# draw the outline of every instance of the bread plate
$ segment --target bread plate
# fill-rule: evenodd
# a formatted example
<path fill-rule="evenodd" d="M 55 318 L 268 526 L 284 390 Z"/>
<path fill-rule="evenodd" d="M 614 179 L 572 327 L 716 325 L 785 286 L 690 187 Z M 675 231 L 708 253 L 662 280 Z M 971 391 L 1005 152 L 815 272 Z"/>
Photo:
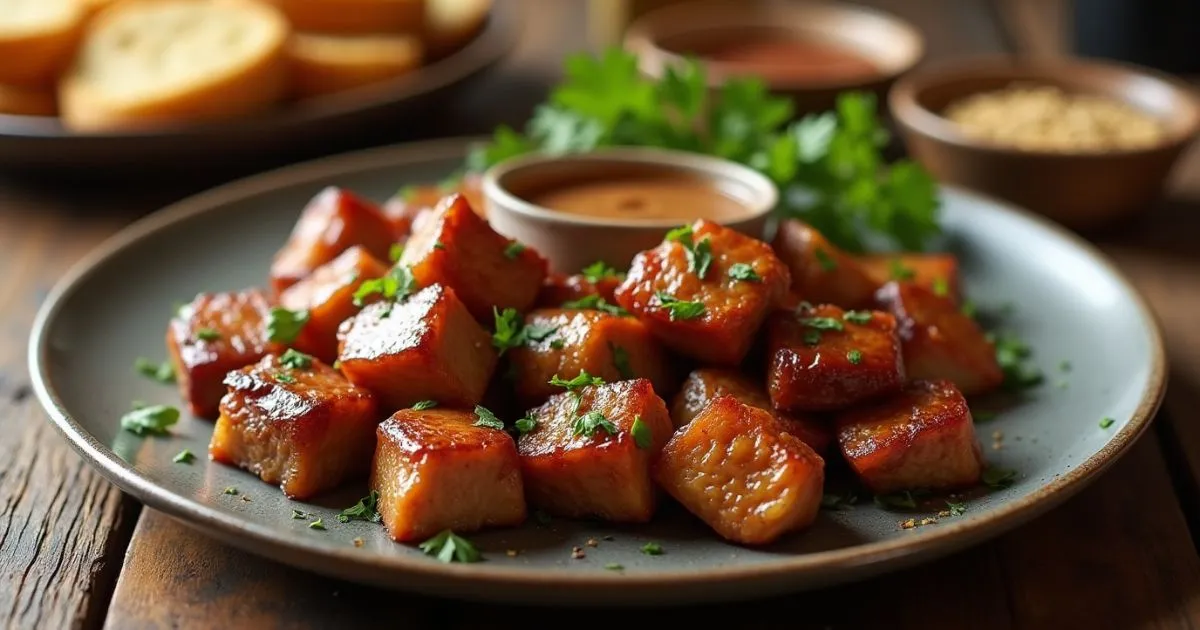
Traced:
<path fill-rule="evenodd" d="M 266 113 L 219 122 L 165 126 L 147 130 L 112 132 L 76 132 L 64 128 L 56 117 L 0 115 L 0 168 L 12 170 L 111 174 L 177 170 L 180 166 L 248 172 L 269 164 L 295 160 L 297 156 L 314 156 L 365 145 L 373 133 L 380 138 L 375 144 L 418 135 L 419 126 L 414 122 L 457 89 L 484 73 L 507 53 L 515 41 L 517 15 L 512 3 L 496 3 L 479 33 L 463 47 L 404 76 L 334 94 L 326 94 L 283 105 Z"/>
<path fill-rule="evenodd" d="M 852 581 L 938 557 L 993 537 L 1043 513 L 1079 491 L 1122 455 L 1148 427 L 1165 388 L 1166 370 L 1159 328 L 1141 296 L 1101 254 L 1077 237 L 1025 211 L 953 188 L 942 188 L 944 226 L 962 254 L 965 285 L 980 305 L 1016 304 L 1006 326 L 1036 348 L 1035 362 L 1055 379 L 1068 379 L 1070 387 L 1042 386 L 981 424 L 980 431 L 1004 433 L 1006 448 L 987 452 L 992 463 L 1018 471 L 1011 486 L 971 498 L 965 512 L 922 527 L 903 528 L 900 521 L 933 515 L 892 512 L 868 501 L 846 510 L 823 510 L 812 530 L 761 549 L 727 545 L 681 510 L 664 509 L 649 525 L 633 527 L 561 520 L 472 535 L 486 561 L 470 564 L 442 564 L 414 547 L 394 544 L 378 524 L 359 521 L 339 523 L 335 515 L 363 495 L 364 487 L 350 487 L 308 503 L 293 502 L 247 473 L 196 458 L 190 465 L 172 462 L 182 448 L 205 454 L 213 423 L 185 416 L 167 437 L 142 438 L 121 430 L 119 419 L 132 400 L 177 405 L 177 390 L 141 377 L 129 369 L 136 357 L 163 355 L 163 325 L 173 304 L 203 290 L 226 290 L 264 283 L 264 270 L 307 199 L 327 185 L 340 185 L 381 201 L 405 184 L 436 181 L 461 165 L 468 141 L 447 140 L 370 150 L 306 163 L 236 182 L 175 204 L 135 223 L 80 262 L 49 295 L 36 320 L 28 357 L 34 388 L 54 424 L 85 459 L 126 492 L 201 532 L 247 551 L 327 575 L 393 588 L 468 599 L 559 605 L 647 605 L 752 598 Z M 290 516 L 294 509 L 315 515 L 327 525 L 322 531 Z M 661 556 L 640 552 L 649 541 L 662 545 Z M 572 549 L 591 539 L 584 558 L 573 558 Z"/>

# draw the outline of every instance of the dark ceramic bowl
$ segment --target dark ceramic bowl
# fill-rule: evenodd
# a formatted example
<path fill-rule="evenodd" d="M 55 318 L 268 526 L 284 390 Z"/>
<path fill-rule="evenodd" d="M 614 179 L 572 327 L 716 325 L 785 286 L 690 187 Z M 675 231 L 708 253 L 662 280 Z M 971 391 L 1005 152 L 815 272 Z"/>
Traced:
<path fill-rule="evenodd" d="M 1200 129 L 1200 108 L 1188 88 L 1173 79 L 1147 69 L 1120 64 L 1061 60 L 1026 60 L 991 58 L 952 62 L 916 72 L 898 81 L 889 95 L 889 108 L 910 153 L 940 181 L 974 189 L 1021 205 L 1075 228 L 1095 227 L 1150 206 L 1161 192 L 1172 167 Z M 1056 86 L 1068 93 L 1086 93 L 1109 97 L 1158 118 L 1166 130 L 1161 142 L 1144 148 L 1104 152 L 1076 153 L 1032 151 L 995 144 L 965 135 L 954 123 L 941 115 L 947 106 L 969 95 L 1003 88 L 1014 83 Z"/>

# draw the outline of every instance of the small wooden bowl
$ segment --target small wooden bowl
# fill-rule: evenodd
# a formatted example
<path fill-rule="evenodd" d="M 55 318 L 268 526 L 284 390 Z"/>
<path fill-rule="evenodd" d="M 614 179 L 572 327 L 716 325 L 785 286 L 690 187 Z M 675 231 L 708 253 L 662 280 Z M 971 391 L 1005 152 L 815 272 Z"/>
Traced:
<path fill-rule="evenodd" d="M 685 57 L 695 56 L 705 63 L 709 88 L 716 88 L 740 71 L 734 66 L 705 58 L 705 53 L 732 41 L 753 41 L 768 37 L 830 43 L 862 56 L 876 66 L 878 73 L 853 78 L 788 79 L 782 76 L 764 77 L 772 92 L 792 98 L 798 114 L 826 111 L 832 108 L 839 93 L 851 90 L 870 91 L 882 99 L 895 79 L 912 68 L 924 57 L 924 39 L 916 28 L 894 16 L 874 9 L 841 3 L 772 3 L 750 0 L 742 1 L 717 0 L 672 4 L 641 16 L 627 29 L 624 46 L 638 56 L 640 70 L 647 76 L 659 79 L 671 65 L 681 63 Z"/>
<path fill-rule="evenodd" d="M 1191 143 L 1200 128 L 1200 107 L 1186 86 L 1160 73 L 1127 65 L 1074 60 L 1020 60 L 1009 58 L 990 58 L 952 62 L 917 72 L 898 81 L 889 94 L 889 107 L 910 153 L 940 181 L 974 189 L 1025 207 L 1077 229 L 1093 228 L 1148 206 L 1161 194 L 1166 178 L 1184 149 Z M 1100 152 L 1049 152 L 1025 150 L 972 138 L 940 114 L 948 105 L 971 94 L 1001 89 L 1014 83 L 1055 86 L 1069 93 L 1095 94 L 1117 100 L 1159 119 L 1166 129 L 1162 141 L 1146 148 Z"/>

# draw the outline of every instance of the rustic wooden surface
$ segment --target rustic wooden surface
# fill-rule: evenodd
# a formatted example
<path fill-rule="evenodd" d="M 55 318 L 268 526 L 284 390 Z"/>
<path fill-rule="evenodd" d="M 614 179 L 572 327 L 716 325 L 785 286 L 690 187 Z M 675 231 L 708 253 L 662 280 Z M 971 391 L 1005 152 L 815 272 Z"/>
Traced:
<path fill-rule="evenodd" d="M 194 191 L 201 183 L 177 183 L 154 189 L 61 192 L 64 186 L 35 188 L 0 177 L 0 618 L 1 627 L 38 628 L 101 627 L 114 628 L 316 628 L 373 624 L 419 628 L 517 627 L 532 624 L 542 612 L 529 608 L 457 603 L 379 591 L 306 573 L 229 549 L 127 499 L 92 472 L 54 432 L 30 394 L 24 362 L 32 311 L 55 279 L 87 249 L 137 215 Z M 708 624 L 727 619 L 741 627 L 777 627 L 770 622 L 782 607 L 788 627 L 991 628 L 1189 628 L 1200 626 L 1200 566 L 1194 541 L 1200 522 L 1200 427 L 1193 420 L 1200 401 L 1200 341 L 1195 314 L 1200 308 L 1200 250 L 1193 244 L 1200 229 L 1200 153 L 1194 152 L 1176 175 L 1168 201 L 1142 219 L 1092 235 L 1148 297 L 1164 326 L 1173 376 L 1164 411 L 1151 432 L 1096 484 L 1049 514 L 1001 538 L 938 562 L 854 585 L 749 604 L 634 612 L 646 624 Z M 1010 51 L 1042 55 L 1061 54 L 1062 0 L 875 0 L 870 3 L 908 18 L 929 35 L 929 58 Z M 458 132 L 485 129 L 498 119 L 519 119 L 553 73 L 561 54 L 585 45 L 581 2 L 522 0 L 528 21 L 519 48 L 498 74 L 465 98 L 437 130 Z M 564 621 L 587 618 L 588 612 L 565 614 Z"/>

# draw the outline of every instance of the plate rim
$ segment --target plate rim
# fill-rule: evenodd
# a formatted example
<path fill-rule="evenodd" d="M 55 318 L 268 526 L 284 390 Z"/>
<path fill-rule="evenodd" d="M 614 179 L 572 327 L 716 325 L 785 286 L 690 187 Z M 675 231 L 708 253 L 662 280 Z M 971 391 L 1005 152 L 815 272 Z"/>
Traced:
<path fill-rule="evenodd" d="M 1147 324 L 1150 349 L 1149 381 L 1130 419 L 1108 442 L 1074 469 L 1057 476 L 1030 493 L 992 509 L 987 516 L 950 523 L 916 537 L 873 542 L 832 550 L 786 556 L 774 561 L 700 571 L 681 568 L 660 571 L 575 573 L 553 568 L 539 570 L 495 564 L 442 564 L 422 557 L 365 555 L 358 549 L 314 548 L 298 540 L 279 536 L 277 530 L 250 522 L 176 493 L 142 475 L 74 419 L 50 384 L 48 332 L 67 301 L 107 260 L 152 234 L 238 199 L 282 187 L 379 167 L 397 167 L 459 156 L 482 137 L 472 136 L 412 142 L 328 156 L 252 175 L 188 197 L 141 218 L 112 235 L 73 265 L 51 290 L 39 308 L 33 324 L 27 356 L 32 389 L 55 427 L 81 456 L 111 482 L 144 503 L 209 536 L 216 537 L 248 551 L 288 564 L 360 582 L 442 594 L 455 592 L 446 583 L 524 587 L 647 589 L 655 593 L 671 588 L 692 589 L 747 582 L 758 583 L 789 576 L 810 578 L 827 572 L 831 584 L 853 572 L 881 572 L 925 557 L 945 554 L 993 537 L 1048 511 L 1079 492 L 1124 454 L 1148 428 L 1165 392 L 1168 369 L 1159 319 L 1135 286 L 1098 248 L 1050 220 L 992 197 L 942 184 L 942 191 L 988 204 L 1031 222 L 1073 246 L 1107 274 L 1132 298 L 1137 312 Z M 488 599 L 482 589 L 470 597 Z"/>

